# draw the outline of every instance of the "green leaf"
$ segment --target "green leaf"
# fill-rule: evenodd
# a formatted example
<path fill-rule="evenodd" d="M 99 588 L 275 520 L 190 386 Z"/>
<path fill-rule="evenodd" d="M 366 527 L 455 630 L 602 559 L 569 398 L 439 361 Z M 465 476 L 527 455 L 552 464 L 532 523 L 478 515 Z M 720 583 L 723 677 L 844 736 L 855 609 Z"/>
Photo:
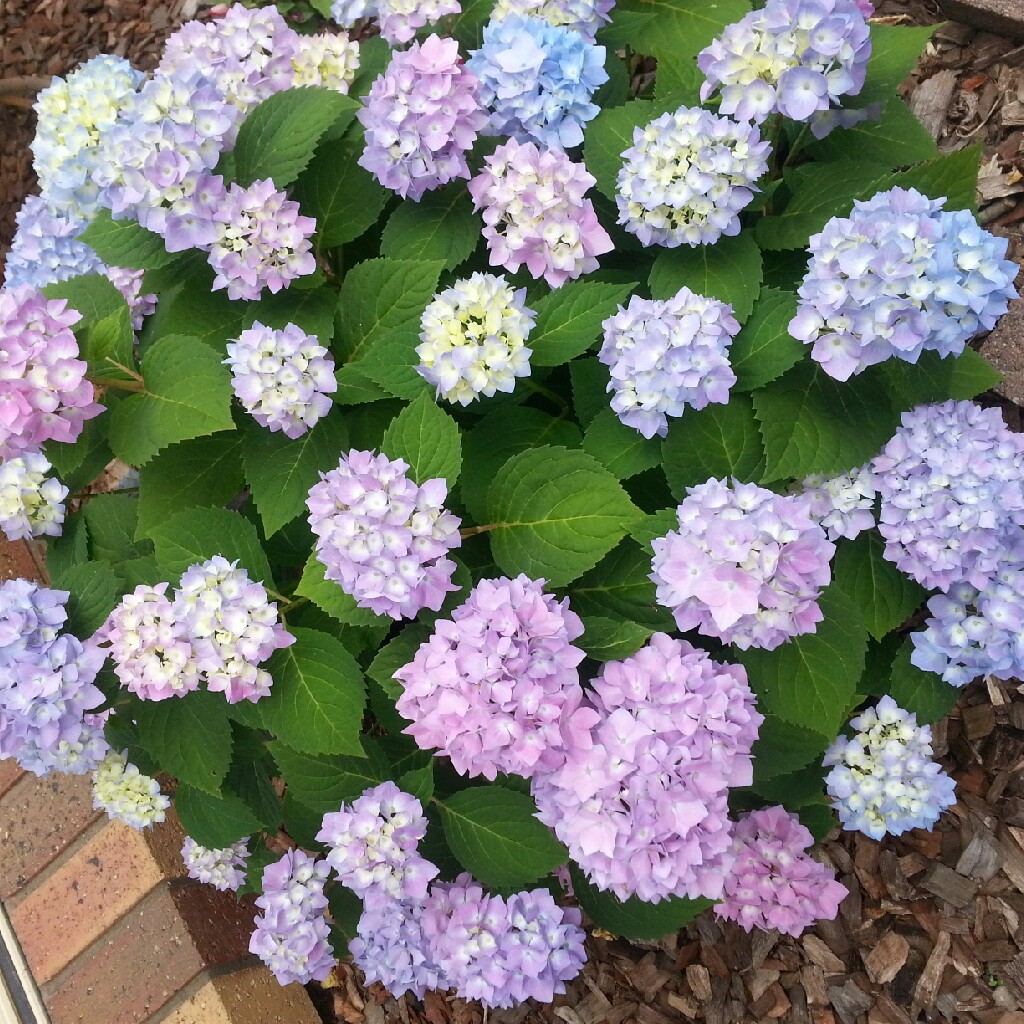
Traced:
<path fill-rule="evenodd" d="M 671 419 L 668 435 L 662 446 L 662 463 L 673 497 L 681 501 L 686 495 L 686 488 L 701 484 L 711 478 L 735 477 L 744 482 L 759 481 L 764 465 L 764 450 L 752 402 L 748 397 L 737 394 L 726 404 L 711 404 L 700 411 L 687 409 L 682 417 Z"/>
<path fill-rule="evenodd" d="M 659 464 L 661 460 L 660 443 L 654 439 L 647 439 L 635 429 L 625 425 L 610 408 L 605 408 L 598 414 L 585 431 L 582 448 L 606 467 L 620 480 L 625 480 Z"/>
<path fill-rule="evenodd" d="M 737 379 L 732 392 L 752 391 L 774 380 L 798 362 L 808 348 L 789 334 L 788 326 L 797 311 L 797 299 L 793 293 L 771 288 L 763 288 L 750 316 L 730 346 L 729 359 Z"/>
<path fill-rule="evenodd" d="M 694 900 L 678 897 L 671 897 L 656 904 L 645 902 L 634 896 L 624 902 L 612 893 L 601 891 L 591 884 L 578 866 L 570 861 L 569 869 L 577 902 L 594 924 L 616 936 L 637 941 L 655 941 L 677 932 L 713 905 L 712 901 L 701 898 Z"/>
<path fill-rule="evenodd" d="M 358 607 L 353 597 L 344 591 L 337 582 L 326 580 L 324 575 L 325 569 L 314 553 L 310 555 L 295 592 L 296 596 L 305 597 L 328 615 L 347 625 L 371 625 L 380 621 L 380 617 L 368 609 Z"/>
<path fill-rule="evenodd" d="M 334 319 L 337 302 L 337 292 L 330 286 L 321 286 L 307 290 L 288 288 L 275 295 L 270 295 L 248 304 L 251 319 L 274 329 L 282 330 L 292 323 L 308 334 L 316 336 L 320 344 L 326 347 L 330 345 L 334 328 Z"/>
<path fill-rule="evenodd" d="M 600 337 L 603 321 L 614 314 L 620 303 L 624 303 L 636 284 L 617 285 L 588 281 L 569 282 L 534 303 L 537 316 L 536 324 L 527 342 L 533 351 L 531 361 L 534 366 L 557 366 L 588 350 Z"/>
<path fill-rule="evenodd" d="M 333 90 L 311 87 L 286 89 L 260 102 L 248 115 L 240 127 L 234 151 L 237 180 L 246 187 L 258 180 L 271 178 L 279 189 L 293 182 L 307 166 L 322 135 L 345 119 L 351 122 L 360 106 L 356 100 Z"/>
<path fill-rule="evenodd" d="M 447 841 L 461 864 L 485 885 L 497 887 L 521 887 L 539 879 L 566 861 L 568 854 L 565 848 L 535 816 L 536 806 L 529 796 L 495 785 L 488 785 L 459 791 L 443 800 L 437 800 Z"/>
<path fill-rule="evenodd" d="M 675 106 L 700 106 L 700 89 L 705 79 L 694 59 L 667 52 L 658 57 L 655 80 L 655 98 L 658 103 Z"/>
<path fill-rule="evenodd" d="M 617 619 L 624 618 L 649 627 L 653 630 L 674 631 L 674 621 L 670 612 L 656 604 L 655 587 L 650 578 L 652 556 L 631 539 L 621 544 L 592 570 L 577 581 L 571 592 L 572 608 L 581 615 Z"/>
<path fill-rule="evenodd" d="M 719 36 L 726 25 L 739 20 L 750 11 L 750 4 L 745 0 L 715 0 L 714 4 L 703 0 L 624 0 L 616 5 L 613 22 L 603 34 L 603 38 L 618 45 L 624 42 L 640 53 L 661 58 L 666 55 L 681 57 L 694 55 Z"/>
<path fill-rule="evenodd" d="M 127 307 L 125 298 L 105 275 L 97 273 L 90 273 L 75 276 L 69 279 L 47 285 L 42 290 L 47 299 L 54 300 L 64 299 L 69 307 L 80 313 L 81 319 L 72 327 L 76 334 Z"/>
<path fill-rule="evenodd" d="M 292 797 L 319 814 L 337 811 L 342 803 L 350 802 L 359 797 L 365 789 L 372 787 L 388 779 L 388 766 L 372 743 L 366 748 L 371 756 L 353 756 L 304 753 L 272 740 L 267 746 L 278 765 Z"/>
<path fill-rule="evenodd" d="M 247 425 L 243 457 L 245 476 L 268 538 L 297 516 L 306 513 L 306 501 L 310 488 L 319 480 L 321 472 L 337 466 L 340 453 L 348 447 L 347 430 L 340 409 L 333 410 L 298 439 L 289 439 L 282 433 L 269 431 L 252 422 Z"/>
<path fill-rule="evenodd" d="M 434 792 L 434 763 L 432 759 L 428 764 L 420 768 L 410 770 L 402 774 L 398 781 L 399 788 L 420 800 L 422 804 L 427 805 L 430 801 Z"/>
<path fill-rule="evenodd" d="M 955 705 L 962 691 L 943 681 L 939 675 L 919 669 L 910 661 L 914 646 L 909 636 L 901 646 L 893 662 L 886 690 L 901 708 L 916 715 L 920 724 L 933 723 L 946 716 Z"/>
<path fill-rule="evenodd" d="M 133 269 L 155 269 L 166 265 L 178 258 L 178 254 L 167 253 L 162 237 L 131 220 L 114 220 L 108 210 L 102 208 L 78 238 L 93 249 L 103 262 L 111 266 Z"/>
<path fill-rule="evenodd" d="M 768 714 L 758 731 L 758 738 L 753 747 L 754 771 L 754 789 L 759 784 L 790 774 L 814 762 L 819 762 L 830 741 L 829 737 L 800 725 L 790 723 Z"/>
<path fill-rule="evenodd" d="M 110 426 L 110 443 L 115 454 L 131 465 L 140 466 L 149 462 L 160 450 L 174 443 L 234 427 L 230 412 L 232 393 L 228 369 L 221 364 L 223 356 L 193 337 L 165 337 L 151 346 L 142 359 L 142 373 L 146 389 L 121 401 L 113 411 Z"/>
<path fill-rule="evenodd" d="M 442 261 L 445 270 L 452 270 L 469 257 L 475 249 L 480 237 L 480 228 L 465 181 L 451 184 L 440 190 L 428 192 L 419 202 L 402 202 L 389 218 L 383 232 L 380 248 L 382 255 L 396 259 Z"/>
<path fill-rule="evenodd" d="M 575 643 L 596 661 L 606 661 L 623 659 L 633 654 L 643 646 L 652 634 L 652 629 L 627 619 L 615 619 L 589 616 L 583 618 L 585 633 Z"/>
<path fill-rule="evenodd" d="M 392 397 L 361 370 L 359 364 L 347 364 L 335 372 L 339 387 L 334 397 L 337 405 L 344 406 L 354 406 L 388 399 Z"/>
<path fill-rule="evenodd" d="M 69 633 L 83 640 L 91 636 L 104 622 L 117 603 L 120 595 L 119 581 L 112 567 L 107 562 L 85 562 L 69 565 L 58 574 L 53 574 L 53 584 L 71 593 L 67 604 L 68 618 L 66 628 Z"/>
<path fill-rule="evenodd" d="M 360 756 L 363 752 L 359 739 L 365 702 L 365 685 L 360 667 L 341 643 L 333 637 L 317 631 L 296 627 L 291 630 L 297 640 L 292 646 L 275 652 L 267 666 L 274 680 L 271 694 L 259 702 L 264 726 L 288 746 L 305 753 L 351 754 Z"/>
<path fill-rule="evenodd" d="M 587 453 L 546 445 L 514 455 L 498 472 L 488 493 L 487 521 L 497 525 L 490 533 L 492 555 L 500 568 L 513 576 L 521 572 L 535 578 L 544 577 L 552 587 L 563 586 L 594 566 L 626 533 L 630 523 L 639 513 L 615 477 Z"/>
<path fill-rule="evenodd" d="M 845 720 L 863 671 L 867 647 L 867 632 L 857 608 L 841 591 L 834 587 L 823 592 L 819 602 L 824 618 L 813 633 L 798 636 L 772 651 L 753 649 L 737 652 L 737 659 L 746 667 L 751 687 L 757 695 L 760 709 L 786 722 L 834 737 Z"/>
<path fill-rule="evenodd" d="M 171 580 L 181 576 L 190 566 L 220 555 L 230 561 L 238 560 L 241 567 L 247 570 L 251 580 L 272 586 L 271 570 L 255 528 L 247 519 L 230 509 L 189 509 L 168 517 L 150 530 L 158 563 Z"/>
<path fill-rule="evenodd" d="M 864 87 L 855 99 L 858 106 L 865 106 L 877 102 L 884 102 L 894 97 L 899 87 L 913 70 L 928 40 L 936 29 L 935 25 L 920 27 L 896 26 L 873 23 L 869 27 L 871 32 L 872 46 Z"/>
<path fill-rule="evenodd" d="M 839 171 L 850 162 L 858 160 L 864 153 L 870 153 L 872 161 L 882 163 L 889 169 L 932 159 L 937 156 L 936 144 L 929 133 L 901 98 L 893 97 L 884 104 L 880 120 L 867 120 L 847 129 L 838 129 L 808 148 L 818 159 L 837 162 Z"/>
<path fill-rule="evenodd" d="M 130 312 L 126 304 L 113 313 L 94 323 L 79 334 L 81 355 L 88 363 L 91 371 L 97 375 L 122 380 L 133 380 L 135 335 L 132 324 Z"/>
<path fill-rule="evenodd" d="M 896 359 L 889 359 L 881 364 L 885 385 L 895 403 L 908 410 L 918 405 L 944 401 L 949 398 L 964 400 L 972 398 L 996 386 L 1002 379 L 1002 375 L 977 351 L 967 347 L 959 356 L 942 358 L 935 352 L 923 352 L 915 365 Z"/>
<path fill-rule="evenodd" d="M 54 586 L 60 587 L 65 574 L 74 566 L 82 565 L 88 561 L 88 533 L 84 518 L 80 513 L 71 515 L 66 518 L 61 536 L 46 538 L 46 566 Z M 85 635 L 75 629 L 74 634 L 80 636 Z"/>
<path fill-rule="evenodd" d="M 907 620 L 925 601 L 928 592 L 883 557 L 884 542 L 875 529 L 861 533 L 855 540 L 843 540 L 839 543 L 834 565 L 834 584 L 849 597 L 859 609 L 870 634 L 876 639 L 880 639 Z"/>
<path fill-rule="evenodd" d="M 433 395 L 433 390 L 415 368 L 418 363 L 414 341 L 407 339 L 394 339 L 377 346 L 369 354 L 365 360 L 356 367 L 391 396 L 411 400 L 423 394 Z"/>
<path fill-rule="evenodd" d="M 412 661 L 421 644 L 427 641 L 432 631 L 427 625 L 419 623 L 413 623 L 407 626 L 378 652 L 367 670 L 367 676 L 394 694 L 396 700 L 400 692 L 400 685 L 393 677 L 397 670 Z"/>
<path fill-rule="evenodd" d="M 982 143 L 947 154 L 884 177 L 874 185 L 874 191 L 887 191 L 894 187 L 912 188 L 934 199 L 947 199 L 944 208 L 948 210 L 965 210 L 977 212 L 977 184 L 982 152 Z"/>
<path fill-rule="evenodd" d="M 599 413 L 610 406 L 607 388 L 610 379 L 608 368 L 601 363 L 596 356 L 574 359 L 569 365 L 574 411 L 577 419 L 584 428 L 590 425 Z"/>
<path fill-rule="evenodd" d="M 241 798 L 232 793 L 226 793 L 218 797 L 189 785 L 180 785 L 175 794 L 175 809 L 185 832 L 200 845 L 213 849 L 222 849 L 259 830 L 261 824 Z"/>
<path fill-rule="evenodd" d="M 461 441 L 458 426 L 448 413 L 441 409 L 429 394 L 423 394 L 406 407 L 392 422 L 385 433 L 381 449 L 391 458 L 402 458 L 409 464 L 411 478 L 420 485 L 431 479 L 444 478 L 450 492 L 458 479 L 462 463 Z"/>
<path fill-rule="evenodd" d="M 206 692 L 195 692 L 161 701 L 138 701 L 133 710 L 141 741 L 162 768 L 186 784 L 215 795 L 219 792 L 231 762 L 232 750 L 231 726 L 222 695 Z"/>
<path fill-rule="evenodd" d="M 623 163 L 622 154 L 632 146 L 634 129 L 646 124 L 657 116 L 663 108 L 649 101 L 633 101 L 621 106 L 602 110 L 585 128 L 585 164 L 588 171 L 595 177 L 597 190 L 613 201 L 616 195 L 616 180 Z"/>
<path fill-rule="evenodd" d="M 139 543 L 136 539 L 138 508 L 138 500 L 132 495 L 115 492 L 96 496 L 90 499 L 83 509 L 83 515 L 89 529 L 90 551 L 94 559 L 116 562 L 138 558 L 151 553 L 152 545 L 147 541 Z"/>
<path fill-rule="evenodd" d="M 669 299 L 685 286 L 700 296 L 718 299 L 731 305 L 737 319 L 742 322 L 749 316 L 760 289 L 762 278 L 762 259 L 760 250 L 752 235 L 748 232 L 731 237 L 724 236 L 714 244 L 664 250 L 657 258 L 651 271 L 649 280 L 652 296 L 657 299 Z"/>

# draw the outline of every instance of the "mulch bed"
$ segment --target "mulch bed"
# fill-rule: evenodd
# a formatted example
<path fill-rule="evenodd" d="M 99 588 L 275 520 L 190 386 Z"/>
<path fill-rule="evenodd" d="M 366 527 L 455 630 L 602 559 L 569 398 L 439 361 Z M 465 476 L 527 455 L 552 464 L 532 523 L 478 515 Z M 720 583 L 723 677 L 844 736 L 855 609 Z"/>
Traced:
<path fill-rule="evenodd" d="M 528 1006 L 485 1014 L 476 1005 L 432 993 L 422 1001 L 390 998 L 378 985 L 366 990 L 353 967 L 340 965 L 329 988 L 310 987 L 325 1022 L 356 1024 L 483 1024 L 660 1024 L 689 1021 L 723 1024 L 781 1021 L 797 1024 L 909 1024 L 920 1021 L 965 1024 L 1024 1024 L 1024 687 L 992 681 L 969 686 L 954 712 L 934 729 L 937 754 L 957 780 L 959 801 L 934 830 L 879 842 L 835 830 L 821 850 L 851 892 L 835 922 L 823 922 L 797 940 L 759 932 L 749 935 L 707 913 L 683 932 L 656 944 L 632 944 L 598 933 L 589 940 L 590 961 L 583 975 L 551 1007 Z M 945 152 L 982 142 L 981 218 L 989 229 L 1009 237 L 1012 257 L 1024 264 L 1024 46 L 952 22 L 940 29 L 907 86 L 907 98 Z M 5 76 L 63 74 L 99 51 L 126 55 L 140 68 L 153 68 L 164 36 L 206 4 L 191 0 L 0 0 L 0 66 Z M 0 266 L 22 198 L 34 187 L 28 148 L 34 117 L 27 107 L 0 104 Z M 1020 345 L 1003 343 L 985 352 L 1011 376 L 1003 395 L 1024 397 L 1024 326 Z M 924 24 L 943 20 L 931 0 L 882 0 L 877 14 L 893 21 Z M 1021 430 L 1020 410 L 1006 403 L 1010 424 Z"/>

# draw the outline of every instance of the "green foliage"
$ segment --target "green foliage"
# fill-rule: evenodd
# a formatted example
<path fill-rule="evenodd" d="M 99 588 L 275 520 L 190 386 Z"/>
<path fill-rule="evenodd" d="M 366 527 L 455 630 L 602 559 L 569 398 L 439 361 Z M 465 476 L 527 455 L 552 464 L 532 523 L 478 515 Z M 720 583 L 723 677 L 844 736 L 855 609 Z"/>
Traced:
<path fill-rule="evenodd" d="M 748 0 L 718 0 L 710 4 L 703 0 L 625 0 L 616 7 L 613 24 L 603 31 L 600 37 L 617 46 L 626 43 L 638 52 L 661 58 L 665 55 L 680 58 L 696 54 L 718 36 L 726 25 L 739 20 L 751 10 Z"/>
<path fill-rule="evenodd" d="M 558 366 L 587 351 L 599 340 L 602 330 L 602 322 L 613 315 L 620 304 L 625 302 L 637 284 L 615 285 L 596 282 L 579 281 L 567 283 L 557 290 L 550 292 L 533 306 L 537 316 L 536 324 L 528 339 L 528 343 L 533 352 L 530 363 L 535 366 Z"/>
<path fill-rule="evenodd" d="M 184 831 L 200 845 L 215 849 L 223 848 L 259 830 L 261 824 L 243 800 L 233 793 L 223 793 L 219 797 L 189 785 L 180 785 L 175 793 L 175 808 Z"/>
<path fill-rule="evenodd" d="M 626 540 L 592 570 L 581 577 L 573 587 L 573 606 L 580 614 L 613 619 L 623 618 L 656 629 L 669 631 L 674 628 L 671 613 L 656 604 L 654 585 L 650 579 L 651 555 L 634 542 Z"/>
<path fill-rule="evenodd" d="M 648 440 L 634 428 L 624 425 L 610 407 L 602 410 L 588 426 L 583 439 L 583 449 L 614 474 L 619 480 L 625 480 L 660 464 L 661 454 L 658 442 L 654 439 Z"/>
<path fill-rule="evenodd" d="M 59 572 L 51 565 L 51 572 L 55 585 L 69 592 L 67 630 L 82 640 L 92 635 L 103 623 L 117 602 L 119 594 L 119 580 L 111 566 L 103 562 L 89 562 L 81 561 L 61 568 Z M 84 528 L 81 535 L 85 537 Z"/>
<path fill-rule="evenodd" d="M 732 389 L 736 392 L 755 390 L 773 381 L 797 363 L 807 351 L 807 347 L 788 333 L 788 325 L 796 314 L 797 302 L 795 294 L 767 287 L 762 289 L 751 314 L 732 343 L 728 357 L 738 380 Z"/>
<path fill-rule="evenodd" d="M 585 631 L 582 637 L 576 642 L 586 653 L 589 657 L 597 661 L 619 660 L 628 657 L 640 649 L 652 634 L 653 629 L 627 619 L 616 619 L 593 616 L 588 616 L 583 619 Z"/>
<path fill-rule="evenodd" d="M 114 220 L 108 210 L 100 210 L 78 239 L 90 246 L 101 260 L 108 265 L 133 269 L 154 269 L 165 266 L 178 258 L 175 254 L 167 253 L 162 237 L 130 220 Z"/>
<path fill-rule="evenodd" d="M 907 637 L 893 660 L 886 690 L 903 709 L 916 714 L 920 723 L 933 723 L 948 714 L 957 701 L 960 690 L 946 683 L 934 673 L 923 671 L 912 664 L 910 659 L 913 649 L 912 641 Z"/>
<path fill-rule="evenodd" d="M 458 479 L 462 462 L 461 440 L 457 423 L 434 400 L 429 393 L 424 393 L 409 404 L 389 426 L 384 436 L 382 450 L 391 458 L 402 458 L 409 464 L 411 479 L 421 484 L 433 478 L 445 478 L 450 489 Z"/>
<path fill-rule="evenodd" d="M 438 191 L 428 192 L 418 203 L 405 203 L 398 206 L 388 219 L 381 238 L 381 251 L 384 256 L 396 259 L 432 261 L 442 261 L 445 269 L 451 270 L 468 258 L 474 251 L 480 238 L 478 221 L 465 183 L 460 180 Z"/>
<path fill-rule="evenodd" d="M 377 785 L 388 777 L 389 766 L 377 747 L 368 746 L 368 757 L 360 749 L 359 756 L 347 755 L 312 754 L 295 750 L 278 741 L 272 741 L 268 746 L 288 787 L 289 794 L 312 811 L 321 814 L 338 810 L 342 803 L 350 803 L 366 789 Z"/>
<path fill-rule="evenodd" d="M 357 607 L 353 597 L 341 589 L 340 585 L 332 581 L 326 580 L 324 566 L 312 553 L 305 566 L 295 592 L 296 596 L 307 598 L 323 611 L 340 622 L 349 625 L 369 625 L 377 621 L 377 616 L 371 611 Z"/>
<path fill-rule="evenodd" d="M 634 129 L 645 125 L 663 112 L 663 108 L 649 101 L 634 101 L 620 107 L 604 108 L 585 128 L 585 163 L 588 170 L 596 179 L 598 190 L 613 201 L 616 194 L 616 179 L 622 164 L 622 153 L 633 145 Z"/>

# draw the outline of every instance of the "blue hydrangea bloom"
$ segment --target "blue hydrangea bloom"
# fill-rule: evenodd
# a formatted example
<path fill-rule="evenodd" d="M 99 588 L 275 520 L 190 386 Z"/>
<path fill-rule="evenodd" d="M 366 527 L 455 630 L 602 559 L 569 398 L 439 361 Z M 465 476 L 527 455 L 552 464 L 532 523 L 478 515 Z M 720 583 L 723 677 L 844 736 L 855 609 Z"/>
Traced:
<path fill-rule="evenodd" d="M 40 196 L 28 196 L 16 217 L 16 231 L 5 263 L 5 282 L 8 287 L 27 285 L 38 289 L 82 274 L 103 272 L 106 267 L 91 248 L 76 238 L 86 227 L 86 221 L 67 213 L 56 212 Z"/>
<path fill-rule="evenodd" d="M 615 0 L 498 0 L 494 7 L 492 17 L 497 20 L 513 15 L 534 15 L 542 18 L 554 26 L 564 26 L 579 32 L 587 42 L 594 43 L 597 31 L 604 25 L 611 22 L 610 13 Z"/>

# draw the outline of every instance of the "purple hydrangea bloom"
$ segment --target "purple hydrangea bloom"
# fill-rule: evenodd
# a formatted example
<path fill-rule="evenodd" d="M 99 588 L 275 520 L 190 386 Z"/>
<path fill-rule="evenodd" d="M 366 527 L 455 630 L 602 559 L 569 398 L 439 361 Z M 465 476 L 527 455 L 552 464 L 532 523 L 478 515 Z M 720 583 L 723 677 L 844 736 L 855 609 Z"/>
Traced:
<path fill-rule="evenodd" d="M 902 416 L 902 426 L 871 464 L 874 485 L 881 498 L 879 530 L 885 540 L 884 556 L 925 587 L 944 589 L 963 581 L 982 589 L 1005 563 L 1008 551 L 1013 549 L 1024 522 L 1024 436 L 1008 431 L 997 408 L 983 409 L 970 401 L 920 406 Z"/>
<path fill-rule="evenodd" d="M 432 35 L 421 44 L 415 43 L 407 51 L 394 53 L 384 73 L 374 81 L 364 106 L 357 115 L 366 130 L 366 147 L 358 163 L 377 178 L 383 186 L 417 202 L 426 193 L 456 179 L 471 177 L 466 158 L 487 118 L 477 96 L 478 82 L 460 61 L 457 41 Z"/>
<path fill-rule="evenodd" d="M 832 218 L 810 241 L 811 260 L 799 292 L 801 302 L 789 328 L 792 336 L 813 346 L 812 357 L 833 377 L 842 381 L 892 356 L 915 364 L 923 351 L 933 350 L 944 356 L 962 353 L 968 338 L 993 327 L 1017 293 L 1012 284 L 1019 267 L 1005 258 L 1008 242 L 982 229 L 968 211 L 941 211 L 944 200 L 931 200 L 915 190 L 895 188 L 854 204 L 852 216 Z"/>
<path fill-rule="evenodd" d="M 849 890 L 835 879 L 832 871 L 805 852 L 814 842 L 812 835 L 800 822 L 798 817 L 779 805 L 750 812 L 740 817 L 733 827 L 732 867 L 725 881 L 723 902 L 714 907 L 718 917 L 738 922 L 748 933 L 755 927 L 768 931 L 774 929 L 795 937 L 819 920 L 833 920 Z"/>
<path fill-rule="evenodd" d="M 31 581 L 19 578 L 0 582 L 0 667 L 5 667 L 18 660 L 37 660 L 55 640 L 67 619 L 66 602 L 70 596 L 68 592 L 43 588 Z"/>
<path fill-rule="evenodd" d="M 93 773 L 93 807 L 106 813 L 108 817 L 140 830 L 164 821 L 171 802 L 169 797 L 163 794 L 157 781 L 141 772 L 138 767 L 127 761 L 127 752 L 111 751 Z"/>
<path fill-rule="evenodd" d="M 580 709 L 583 698 L 577 668 L 585 653 L 571 643 L 583 634 L 583 624 L 564 597 L 560 602 L 544 592 L 544 581 L 520 577 L 481 580 L 451 618 L 436 621 L 431 638 L 420 646 L 413 660 L 394 674 L 404 687 L 395 707 L 412 724 L 405 729 L 422 749 L 438 748 L 462 775 L 482 775 L 493 782 L 498 771 L 528 777 L 537 771 L 558 767 L 577 735 L 585 735 L 593 720 L 591 711 Z"/>
<path fill-rule="evenodd" d="M 247 845 L 249 836 L 225 848 L 217 849 L 206 848 L 196 843 L 190 836 L 186 836 L 181 852 L 182 858 L 190 878 L 212 885 L 220 891 L 236 891 L 246 880 L 246 862 L 250 855 Z"/>
<path fill-rule="evenodd" d="M 103 271 L 110 281 L 121 293 L 128 304 L 133 330 L 139 331 L 145 318 L 155 312 L 159 297 L 154 293 L 141 294 L 145 271 L 118 267 L 108 267 Z"/>
<path fill-rule="evenodd" d="M 594 43 L 598 29 L 611 22 L 610 12 L 614 5 L 614 0 L 498 0 L 493 9 L 492 18 L 498 20 L 513 15 L 530 15 L 542 18 L 553 26 L 563 26 L 577 31 L 587 43 Z"/>
<path fill-rule="evenodd" d="M 236 340 L 228 343 L 226 349 L 228 357 L 224 362 L 231 367 L 233 390 L 245 409 L 263 426 L 272 431 L 280 431 L 293 440 L 300 437 L 329 412 L 332 405 L 330 395 L 337 390 L 333 357 L 314 335 L 308 335 L 291 322 L 282 330 L 274 330 L 256 321 L 252 327 L 242 332 Z"/>
<path fill-rule="evenodd" d="M 871 47 L 871 36 L 858 0 L 770 0 L 762 7 L 729 26 L 698 57 L 698 66 L 707 78 L 701 88 L 702 101 L 721 89 L 721 113 L 760 123 L 775 111 L 796 121 L 806 121 L 816 113 L 838 104 L 841 96 L 858 94 L 863 86 Z"/>
<path fill-rule="evenodd" d="M 876 494 L 870 470 L 866 466 L 830 478 L 820 474 L 813 474 L 806 477 L 800 486 L 801 492 L 809 503 L 811 515 L 826 531 L 828 540 L 835 541 L 841 537 L 852 539 L 875 525 L 873 507 Z"/>
<path fill-rule="evenodd" d="M 396 1000 L 408 992 L 422 999 L 427 990 L 445 987 L 448 981 L 442 979 L 429 942 L 424 933 L 425 908 L 422 900 L 390 900 L 373 900 L 365 905 L 357 926 L 357 936 L 348 943 L 354 962 L 364 973 L 366 984 L 381 983 Z"/>
<path fill-rule="evenodd" d="M 316 556 L 325 568 L 325 577 L 338 583 L 360 606 L 395 619 L 415 617 L 424 607 L 438 612 L 447 593 L 459 589 L 450 582 L 456 565 L 446 554 L 460 545 L 459 519 L 442 507 L 448 490 L 444 479 L 431 479 L 418 486 L 408 476 L 409 464 L 367 451 L 352 450 L 342 457 L 337 469 L 321 475 L 321 481 L 310 490 L 307 502 L 310 526 L 316 537 Z"/>
<path fill-rule="evenodd" d="M 459 0 L 376 0 L 376 11 L 381 35 L 391 46 L 407 43 L 414 38 L 417 30 L 446 16 L 459 14 L 462 9 Z"/>
<path fill-rule="evenodd" d="M 103 412 L 103 406 L 94 402 L 94 386 L 85 378 L 87 363 L 79 358 L 79 346 L 70 327 L 82 318 L 77 311 L 68 308 L 65 300 L 49 300 L 39 291 L 28 286 L 0 289 L 0 351 L 4 352 L 0 372 L 0 460 L 39 450 L 47 440 L 71 442 L 77 439 L 85 422 Z"/>
<path fill-rule="evenodd" d="M 697 108 L 681 107 L 676 112 L 663 114 L 645 126 L 633 130 L 633 145 L 622 153 L 623 163 L 617 178 L 618 221 L 644 244 L 670 247 L 706 245 L 716 242 L 722 235 L 731 236 L 740 232 L 739 213 L 753 200 L 757 181 L 766 172 L 770 143 L 762 140 L 757 127 Z"/>
<path fill-rule="evenodd" d="M 808 500 L 800 495 L 779 495 L 753 484 L 712 479 L 701 485 L 687 489 L 687 496 L 677 509 L 679 529 L 653 541 L 652 580 L 657 584 L 657 603 L 672 610 L 679 630 L 699 629 L 701 633 L 747 649 L 751 646 L 771 650 L 795 636 L 814 631 L 822 616 L 817 599 L 831 578 L 830 561 L 836 550 L 813 515 Z"/>
<path fill-rule="evenodd" d="M 532 143 L 522 144 L 513 139 L 485 159 L 485 167 L 468 185 L 477 210 L 482 212 L 490 264 L 515 273 L 524 265 L 535 280 L 542 277 L 552 289 L 598 268 L 597 256 L 613 250 L 611 239 L 599 222 L 591 201 L 584 196 L 596 180 L 581 164 L 573 163 L 566 154 L 558 150 L 541 151 Z"/>
<path fill-rule="evenodd" d="M 633 895 L 652 903 L 674 896 L 720 898 L 727 866 L 730 842 L 727 797 L 729 787 L 749 785 L 752 777 L 751 750 L 762 721 L 742 666 L 720 664 L 686 642 L 656 632 L 647 645 L 625 660 L 605 663 L 588 697 L 596 718 L 588 742 L 577 743 L 560 769 L 536 775 L 531 783 L 541 818 L 568 847 L 571 856 L 598 888 L 612 891 L 623 900 Z"/>
<path fill-rule="evenodd" d="M 249 944 L 249 950 L 260 958 L 271 970 L 280 984 L 285 985 L 295 981 L 302 983 L 326 979 L 337 962 L 329 941 L 329 927 L 323 913 L 328 901 L 323 891 L 329 872 L 328 862 L 311 857 L 295 848 L 264 869 L 262 877 L 262 895 L 255 900 L 262 913 L 256 917 L 256 927 Z"/>
<path fill-rule="evenodd" d="M 932 760 L 931 731 L 929 726 L 918 726 L 915 715 L 902 710 L 887 694 L 876 705 L 851 720 L 850 724 L 857 734 L 851 739 L 841 736 L 825 751 L 824 766 L 835 766 L 825 779 L 826 789 L 845 828 L 862 832 L 876 840 L 887 834 L 899 835 L 912 828 L 931 828 L 944 810 L 955 803 L 955 782 Z"/>
<path fill-rule="evenodd" d="M 632 295 L 628 304 L 603 322 L 604 338 L 598 359 L 611 369 L 607 390 L 615 394 L 610 405 L 623 423 L 639 431 L 647 439 L 668 434 L 668 416 L 680 417 L 688 406 L 699 411 L 711 402 L 726 403 L 736 378 L 728 358 L 729 346 L 740 328 L 728 304 L 696 294 L 684 287 L 669 300 L 651 300 Z"/>
<path fill-rule="evenodd" d="M 42 453 L 25 452 L 20 456 L 0 462 L 0 528 L 10 541 L 45 536 L 60 536 L 65 515 L 64 501 L 70 491 L 57 478 L 45 476 L 53 467 Z"/>
<path fill-rule="evenodd" d="M 609 79 L 604 67 L 605 48 L 589 42 L 571 28 L 554 26 L 541 17 L 512 14 L 484 25 L 482 47 L 472 52 L 467 67 L 478 78 L 480 101 L 491 112 L 483 134 L 514 138 L 521 143 L 534 142 L 544 148 L 568 149 L 583 143 L 583 126 L 597 115 L 599 108 L 592 100 L 596 90 Z"/>

